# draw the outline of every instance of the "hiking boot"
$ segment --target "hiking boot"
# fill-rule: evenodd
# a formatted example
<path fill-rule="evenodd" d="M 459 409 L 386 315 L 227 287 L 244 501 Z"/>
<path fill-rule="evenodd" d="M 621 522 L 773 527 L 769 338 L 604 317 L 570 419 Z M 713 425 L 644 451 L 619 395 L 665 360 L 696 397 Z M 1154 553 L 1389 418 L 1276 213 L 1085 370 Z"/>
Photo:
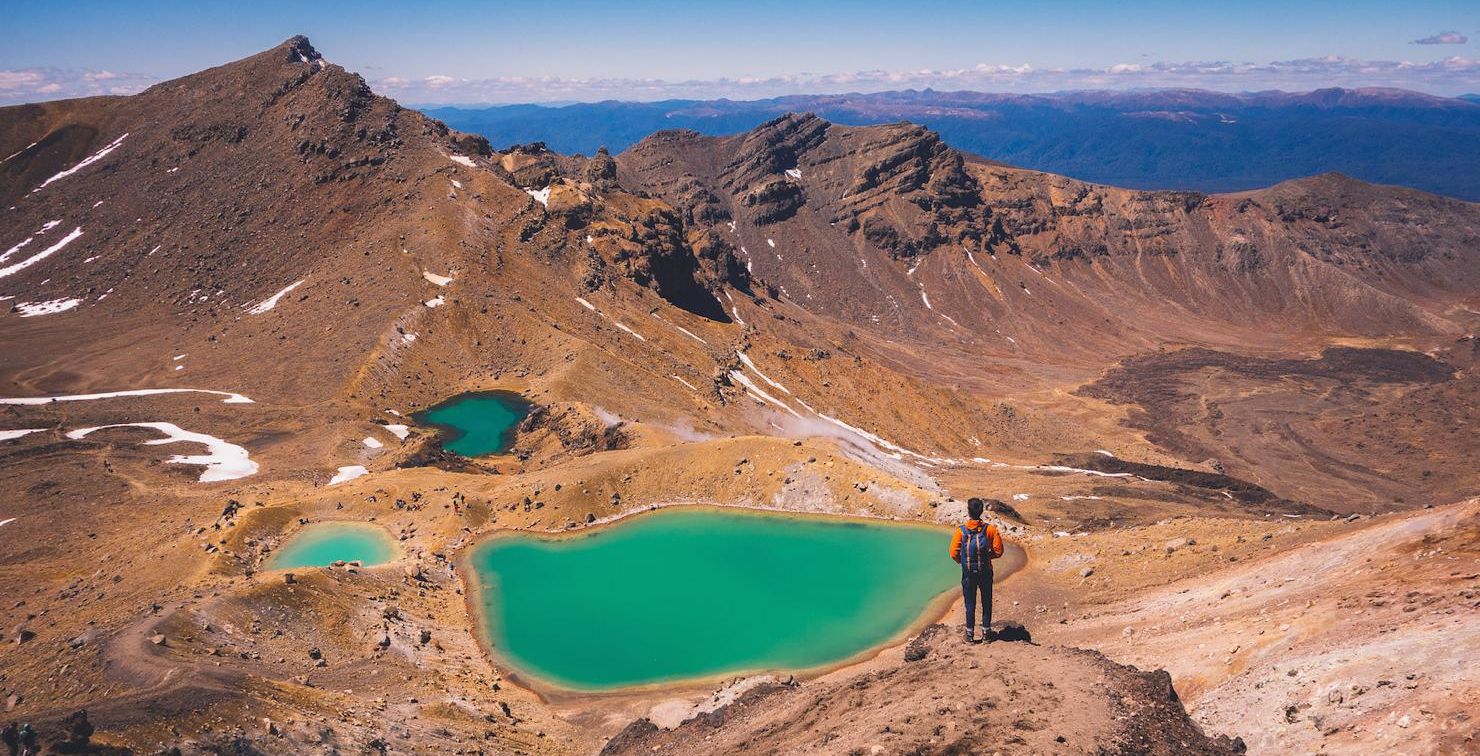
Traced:
<path fill-rule="evenodd" d="M 982 642 L 991 643 L 998 640 L 998 636 L 996 631 L 990 628 L 984 628 L 982 635 Z"/>
<path fill-rule="evenodd" d="M 974 627 L 966 625 L 964 639 L 966 643 L 973 644 L 977 642 L 975 638 Z"/>

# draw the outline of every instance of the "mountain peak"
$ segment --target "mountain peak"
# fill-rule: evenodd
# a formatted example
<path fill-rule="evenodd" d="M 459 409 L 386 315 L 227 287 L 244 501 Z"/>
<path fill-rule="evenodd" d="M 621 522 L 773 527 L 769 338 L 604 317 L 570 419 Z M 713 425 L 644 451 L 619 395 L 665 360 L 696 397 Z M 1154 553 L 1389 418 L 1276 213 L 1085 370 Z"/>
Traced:
<path fill-rule="evenodd" d="M 279 47 L 287 51 L 289 60 L 296 62 L 302 62 L 306 63 L 322 59 L 322 55 L 315 49 L 308 38 L 303 35 L 295 35 L 284 42 Z"/>

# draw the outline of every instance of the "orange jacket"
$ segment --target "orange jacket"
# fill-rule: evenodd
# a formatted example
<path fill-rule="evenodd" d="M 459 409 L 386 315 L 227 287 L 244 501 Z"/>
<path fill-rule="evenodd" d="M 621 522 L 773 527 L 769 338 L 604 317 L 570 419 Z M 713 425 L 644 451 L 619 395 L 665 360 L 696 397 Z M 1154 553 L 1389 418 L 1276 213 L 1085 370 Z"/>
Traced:
<path fill-rule="evenodd" d="M 995 525 L 988 524 L 972 519 L 967 521 L 966 528 L 971 531 L 976 531 L 985 526 L 986 534 L 990 544 L 990 550 L 989 559 L 996 559 L 1002 556 L 1004 548 L 1000 535 Z M 950 557 L 960 563 L 962 539 L 962 532 L 958 529 L 954 532 L 950 548 Z"/>

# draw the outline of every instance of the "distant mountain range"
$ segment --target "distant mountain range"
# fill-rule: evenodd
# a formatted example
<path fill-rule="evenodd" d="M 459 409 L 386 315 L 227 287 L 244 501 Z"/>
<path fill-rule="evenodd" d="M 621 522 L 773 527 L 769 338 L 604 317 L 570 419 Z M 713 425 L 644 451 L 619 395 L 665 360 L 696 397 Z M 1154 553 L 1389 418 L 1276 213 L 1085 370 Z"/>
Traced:
<path fill-rule="evenodd" d="M 1134 92 L 1085 91 L 1043 95 L 924 91 L 786 97 L 753 101 L 604 102 L 561 106 L 517 105 L 480 108 L 435 107 L 424 111 L 460 130 L 483 134 L 497 147 L 538 141 L 559 152 L 592 154 L 601 146 L 620 152 L 656 130 L 683 128 L 711 135 L 738 134 L 786 112 L 811 112 L 837 124 L 866 125 L 908 120 L 938 131 L 951 146 L 1005 163 L 1130 188 L 1227 192 L 1263 187 L 1292 178 L 1334 171 L 1372 182 L 1402 185 L 1471 200 L 1480 200 L 1480 95 L 1444 98 L 1404 90 L 1332 88 L 1305 93 L 1268 92 L 1231 94 L 1194 90 Z"/>

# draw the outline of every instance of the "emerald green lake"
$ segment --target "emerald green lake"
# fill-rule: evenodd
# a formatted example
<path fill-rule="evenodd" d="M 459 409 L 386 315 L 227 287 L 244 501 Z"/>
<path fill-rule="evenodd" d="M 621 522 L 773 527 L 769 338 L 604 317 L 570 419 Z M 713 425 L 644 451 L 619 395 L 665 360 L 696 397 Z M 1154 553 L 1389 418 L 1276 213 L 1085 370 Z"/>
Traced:
<path fill-rule="evenodd" d="M 646 514 L 576 537 L 552 538 L 518 535 L 496 537 L 476 546 L 471 556 L 482 626 L 495 652 L 529 675 L 568 689 L 599 690 L 755 671 L 796 671 L 838 662 L 891 640 L 917 621 L 934 598 L 959 584 L 959 567 L 946 556 L 950 533 L 930 527 L 684 508 Z"/>
<path fill-rule="evenodd" d="M 463 394 L 438 404 L 412 416 L 417 422 L 435 427 L 439 430 L 442 448 L 462 456 L 473 457 L 505 452 L 513 445 L 515 428 L 528 414 L 532 405 L 516 392 L 492 391 Z"/>
<path fill-rule="evenodd" d="M 279 548 L 266 565 L 266 569 L 284 569 L 328 566 L 337 561 L 359 561 L 367 567 L 391 561 L 396 555 L 395 540 L 383 529 L 376 526 L 357 523 L 320 523 L 305 527 Z"/>

